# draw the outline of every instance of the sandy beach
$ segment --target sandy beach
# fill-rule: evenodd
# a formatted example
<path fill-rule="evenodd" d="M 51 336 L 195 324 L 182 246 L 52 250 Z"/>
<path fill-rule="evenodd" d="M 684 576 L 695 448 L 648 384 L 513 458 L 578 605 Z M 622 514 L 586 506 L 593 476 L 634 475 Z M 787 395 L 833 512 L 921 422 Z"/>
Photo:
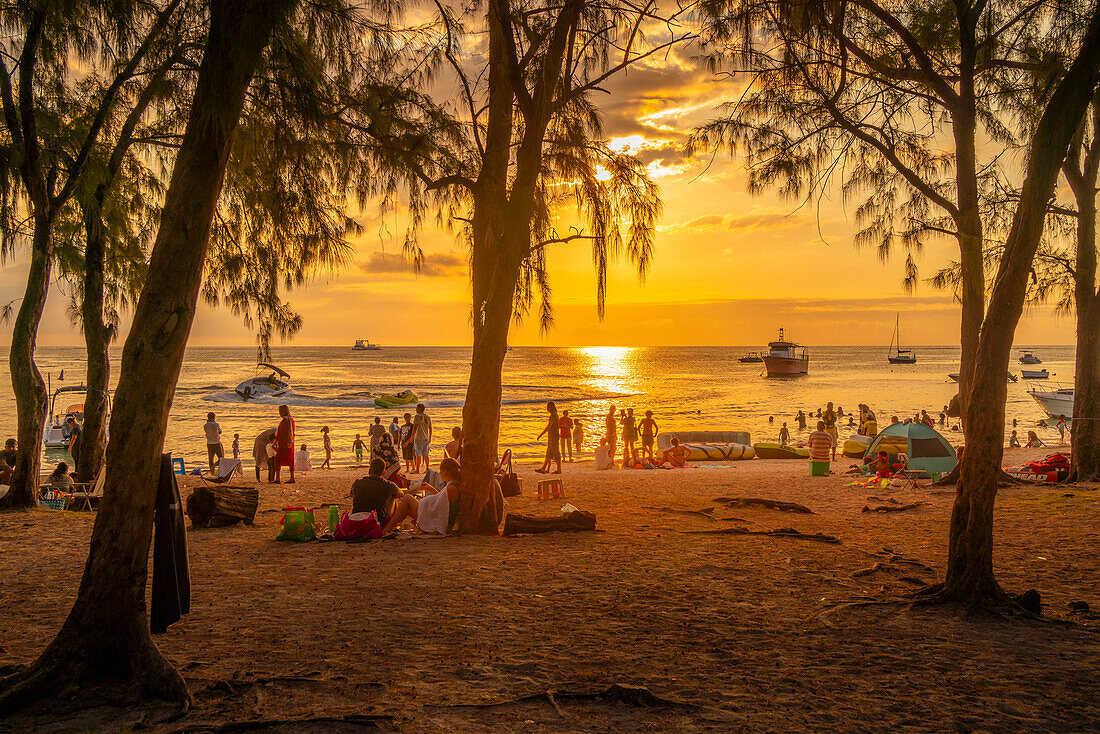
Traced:
<path fill-rule="evenodd" d="M 943 575 L 953 489 L 850 488 L 848 477 L 810 478 L 804 462 L 754 460 L 668 471 L 595 471 L 591 463 L 565 464 L 566 500 L 598 516 L 598 532 L 518 537 L 466 537 L 296 544 L 274 541 L 283 505 L 347 504 L 348 487 L 360 471 L 311 472 L 291 486 L 262 485 L 256 525 L 188 531 L 193 612 L 156 641 L 189 682 L 195 703 L 184 717 L 170 724 L 142 723 L 137 714 L 86 712 L 75 720 L 55 713 L 49 702 L 0 725 L 0 731 L 79 730 L 236 731 L 257 720 L 292 723 L 247 726 L 252 731 L 358 731 L 378 725 L 393 731 L 1026 731 L 1094 731 L 1100 716 L 1100 562 L 1100 496 L 1095 487 L 1021 486 L 1001 490 L 996 519 L 996 569 L 1003 587 L 1016 594 L 1032 587 L 1041 592 L 1046 620 L 961 615 L 958 610 L 911 607 L 903 595 Z M 0 514 L 0 665 L 28 664 L 53 636 L 71 607 L 87 551 L 92 515 L 41 510 Z M 525 495 L 508 501 L 511 512 L 557 514 L 561 501 L 536 501 L 534 465 L 519 467 Z M 715 503 L 717 497 L 763 498 L 805 505 L 812 515 Z M 837 540 L 707 532 L 734 527 L 766 531 L 788 528 Z M 1017 449 L 1005 457 L 1009 466 L 1048 452 Z M 900 512 L 864 512 L 865 507 L 918 503 Z M 1070 612 L 1069 601 L 1088 601 L 1093 613 Z M 182 495 L 199 480 L 182 479 Z"/>

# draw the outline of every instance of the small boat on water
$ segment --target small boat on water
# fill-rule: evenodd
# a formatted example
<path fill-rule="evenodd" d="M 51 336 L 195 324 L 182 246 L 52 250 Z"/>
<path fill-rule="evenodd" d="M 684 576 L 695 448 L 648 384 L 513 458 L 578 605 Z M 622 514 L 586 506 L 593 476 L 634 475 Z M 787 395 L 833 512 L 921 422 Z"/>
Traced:
<path fill-rule="evenodd" d="M 1021 375 L 1023 379 L 1049 379 L 1050 373 L 1045 368 L 1040 370 L 1021 370 Z"/>
<path fill-rule="evenodd" d="M 1050 418 L 1057 418 L 1063 415 L 1070 419 L 1073 415 L 1074 397 L 1075 392 L 1073 388 L 1057 388 L 1053 390 L 1046 390 L 1031 389 L 1027 392 Z"/>
<path fill-rule="evenodd" d="M 739 358 L 739 362 L 744 363 L 759 363 L 763 362 L 763 359 L 758 352 L 751 352 L 744 355 Z"/>
<path fill-rule="evenodd" d="M 418 402 L 418 396 L 410 390 L 404 390 L 395 394 L 387 394 L 377 397 L 374 402 L 378 407 L 387 408 L 411 405 Z"/>
<path fill-rule="evenodd" d="M 1006 380 L 1009 382 L 1017 382 L 1018 379 L 1017 376 L 1011 373 L 1006 373 Z M 959 382 L 960 378 L 960 373 L 949 373 L 948 377 L 955 382 Z"/>
<path fill-rule="evenodd" d="M 784 330 L 781 326 L 779 330 L 779 339 L 769 343 L 769 351 L 762 358 L 768 377 L 795 376 L 808 373 L 808 355 L 804 347 L 799 351 L 801 345 L 784 339 Z"/>
<path fill-rule="evenodd" d="M 370 343 L 368 340 L 356 340 L 352 350 L 357 351 L 375 351 L 383 349 L 380 345 Z"/>
<path fill-rule="evenodd" d="M 59 396 L 77 393 L 87 395 L 88 387 L 83 384 L 58 387 L 51 396 L 49 407 L 49 413 L 43 428 L 43 443 L 46 448 L 68 448 L 71 432 L 67 422 L 70 416 L 74 418 L 78 426 L 82 427 L 84 422 L 84 402 L 68 404 L 63 411 L 56 410 Z M 109 414 L 110 398 L 108 394 L 108 418 Z"/>
<path fill-rule="evenodd" d="M 257 376 L 242 382 L 235 388 L 236 393 L 246 400 L 255 398 L 268 397 L 279 397 L 290 391 L 289 374 L 280 368 L 270 363 L 259 363 L 257 368 L 261 368 Z M 262 374 L 270 370 L 269 374 Z"/>
<path fill-rule="evenodd" d="M 904 365 L 915 364 L 917 360 L 915 352 L 909 349 L 902 349 L 900 346 L 901 341 L 899 328 L 900 324 L 900 314 L 897 314 L 895 327 L 888 355 L 888 362 L 893 365 Z"/>
<path fill-rule="evenodd" d="M 1023 355 L 1019 357 L 1019 362 L 1022 364 L 1041 364 L 1041 359 L 1037 357 L 1031 352 L 1027 350 Z"/>

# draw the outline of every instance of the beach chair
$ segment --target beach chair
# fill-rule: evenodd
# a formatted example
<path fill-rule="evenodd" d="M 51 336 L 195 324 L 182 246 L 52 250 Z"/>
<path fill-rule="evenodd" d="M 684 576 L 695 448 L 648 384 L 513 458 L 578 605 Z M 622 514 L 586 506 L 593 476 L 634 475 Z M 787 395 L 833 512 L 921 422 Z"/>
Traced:
<path fill-rule="evenodd" d="M 85 509 L 89 511 L 93 510 L 93 500 L 97 503 L 102 499 L 105 480 L 105 466 L 100 469 L 94 482 L 90 483 L 78 483 L 73 485 L 73 490 L 68 507 L 72 510 L 77 510 Z"/>
<path fill-rule="evenodd" d="M 917 487 L 917 479 L 921 476 L 922 472 L 918 470 L 909 469 L 908 462 L 909 458 L 907 454 L 899 452 L 898 457 L 897 469 L 891 477 L 891 480 L 902 479 L 901 489 L 913 488 Z"/>
<path fill-rule="evenodd" d="M 235 459 L 223 458 L 219 460 L 216 476 L 210 477 L 200 474 L 203 480 L 209 483 L 220 484 L 227 483 L 231 478 L 234 473 L 239 474 L 243 476 L 243 465 L 241 459 Z"/>

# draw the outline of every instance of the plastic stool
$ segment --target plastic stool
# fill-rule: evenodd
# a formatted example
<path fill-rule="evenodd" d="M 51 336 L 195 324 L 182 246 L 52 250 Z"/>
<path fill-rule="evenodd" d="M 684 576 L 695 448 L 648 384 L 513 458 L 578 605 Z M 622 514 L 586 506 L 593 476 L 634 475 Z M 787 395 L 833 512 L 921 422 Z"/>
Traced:
<path fill-rule="evenodd" d="M 565 493 L 563 484 L 561 479 L 547 479 L 538 481 L 537 486 L 537 500 L 544 500 L 560 498 L 565 498 Z"/>
<path fill-rule="evenodd" d="M 172 462 L 174 473 L 178 475 L 186 475 L 186 472 L 184 460 L 180 458 L 173 458 Z"/>

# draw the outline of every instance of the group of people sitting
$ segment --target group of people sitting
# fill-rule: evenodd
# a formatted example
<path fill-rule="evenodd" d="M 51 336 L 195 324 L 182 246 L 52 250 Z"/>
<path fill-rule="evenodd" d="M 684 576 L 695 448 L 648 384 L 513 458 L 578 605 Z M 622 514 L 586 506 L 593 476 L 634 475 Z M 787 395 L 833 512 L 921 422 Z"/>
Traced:
<path fill-rule="evenodd" d="M 442 480 L 442 487 L 438 488 L 425 481 L 421 482 L 420 489 L 426 494 L 419 498 L 411 491 L 401 488 L 386 476 L 387 466 L 383 458 L 375 457 L 369 464 L 368 475 L 355 481 L 351 488 L 352 514 L 373 512 L 384 533 L 388 533 L 399 528 L 404 521 L 408 520 L 423 533 L 444 535 L 450 533 L 457 524 L 461 483 L 461 468 L 457 460 L 449 457 L 442 460 L 439 466 L 439 474 Z"/>

